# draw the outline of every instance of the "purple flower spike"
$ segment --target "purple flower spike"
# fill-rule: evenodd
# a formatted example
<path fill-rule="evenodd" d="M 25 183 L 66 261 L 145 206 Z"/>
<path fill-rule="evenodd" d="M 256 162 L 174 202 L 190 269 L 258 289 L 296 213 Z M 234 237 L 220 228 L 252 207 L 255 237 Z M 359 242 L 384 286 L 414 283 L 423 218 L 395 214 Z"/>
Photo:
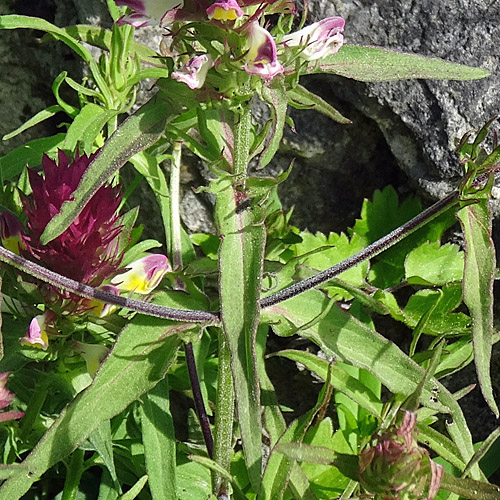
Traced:
<path fill-rule="evenodd" d="M 167 13 L 174 8 L 183 8 L 183 0 L 115 0 L 116 6 L 128 6 L 133 12 L 127 15 L 122 16 L 117 22 L 117 25 L 129 24 L 137 28 L 138 28 L 150 25 L 161 25 Z"/>
<path fill-rule="evenodd" d="M 286 47 L 300 47 L 303 49 L 299 52 L 299 56 L 307 60 L 312 61 L 337 53 L 343 44 L 343 33 L 345 22 L 343 18 L 339 17 L 329 17 L 304 28 L 296 32 L 283 37 L 282 42 Z"/>
<path fill-rule="evenodd" d="M 11 372 L 2 372 L 0 375 L 0 409 L 3 409 L 10 405 L 15 397 L 15 394 L 10 391 L 6 388 L 7 381 L 9 376 Z M 0 412 L 0 422 L 18 419 L 24 416 L 24 412 L 14 411 L 8 411 L 6 412 Z"/>
<path fill-rule="evenodd" d="M 283 66 L 278 62 L 276 45 L 274 39 L 270 33 L 259 25 L 258 22 L 254 22 L 250 25 L 248 41 L 248 50 L 246 57 L 245 71 L 250 74 L 260 75 L 265 80 L 270 80 L 284 71 Z"/>
<path fill-rule="evenodd" d="M 115 286 L 122 292 L 132 292 L 140 294 L 148 294 L 158 286 L 165 273 L 171 271 L 171 267 L 166 256 L 159 254 L 150 254 L 128 265 L 125 272 L 114 277 L 111 282 Z"/>
<path fill-rule="evenodd" d="M 209 19 L 213 19 L 221 21 L 233 21 L 243 16 L 243 12 L 236 0 L 218 0 L 211 5 L 206 11 L 207 15 Z"/>
<path fill-rule="evenodd" d="M 204 84 L 208 70 L 213 66 L 213 59 L 207 54 L 203 54 L 193 58 L 181 68 L 172 73 L 172 78 L 178 81 L 185 83 L 191 89 L 200 89 Z"/>

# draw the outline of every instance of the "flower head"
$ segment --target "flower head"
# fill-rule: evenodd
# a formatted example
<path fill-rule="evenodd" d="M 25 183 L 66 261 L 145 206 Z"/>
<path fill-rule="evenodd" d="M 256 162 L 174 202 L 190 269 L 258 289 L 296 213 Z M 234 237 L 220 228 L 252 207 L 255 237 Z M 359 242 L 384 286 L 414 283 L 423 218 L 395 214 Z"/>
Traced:
<path fill-rule="evenodd" d="M 21 345 L 36 347 L 45 350 L 49 347 L 48 327 L 55 318 L 55 313 L 48 309 L 44 314 L 36 316 L 31 321 L 26 334 L 20 341 Z"/>
<path fill-rule="evenodd" d="M 299 56 L 307 60 L 312 61 L 337 53 L 343 43 L 343 33 L 345 22 L 343 18 L 339 17 L 329 17 L 308 26 L 296 32 L 283 37 L 282 42 L 285 47 L 301 47 L 302 50 L 299 52 Z"/>
<path fill-rule="evenodd" d="M 10 391 L 6 388 L 7 381 L 9 376 L 11 372 L 2 372 L 0 375 L 0 410 L 5 408 L 10 405 L 15 397 L 15 394 Z M 7 411 L 5 412 L 0 412 L 0 422 L 22 418 L 25 413 L 17 411 Z"/>
<path fill-rule="evenodd" d="M 98 369 L 100 364 L 109 353 L 111 351 L 106 347 L 99 344 L 89 344 L 75 341 L 72 346 L 74 350 L 82 356 L 86 363 L 87 370 L 91 377 L 94 377 Z"/>
<path fill-rule="evenodd" d="M 100 286 L 104 279 L 114 274 L 119 266 L 122 256 L 120 241 L 123 236 L 117 211 L 121 200 L 118 188 L 102 186 L 88 202 L 78 216 L 62 234 L 46 245 L 41 245 L 40 238 L 47 224 L 60 210 L 63 203 L 71 199 L 82 177 L 93 157 L 77 155 L 71 164 L 64 152 L 59 151 L 57 164 L 45 155 L 42 162 L 45 177 L 29 169 L 29 178 L 32 189 L 32 194 L 23 198 L 24 210 L 28 218 L 28 232 L 22 238 L 26 250 L 20 251 L 24 257 L 42 262 L 44 266 L 58 273 L 75 280 L 93 286 Z"/>
<path fill-rule="evenodd" d="M 206 11 L 208 18 L 223 21 L 233 21 L 243 16 L 243 12 L 241 8 L 236 0 L 218 0 L 213 3 Z"/>
<path fill-rule="evenodd" d="M 400 425 L 392 428 L 381 435 L 376 435 L 372 446 L 364 450 L 360 455 L 359 478 L 361 484 L 365 491 L 375 495 L 374 499 L 387 500 L 432 500 L 436 495 L 439 489 L 444 471 L 442 467 L 431 460 L 427 450 L 419 446 L 415 438 L 416 413 L 405 411 Z"/>
<path fill-rule="evenodd" d="M 178 81 L 185 83 L 191 89 L 198 89 L 202 87 L 205 81 L 208 70 L 213 66 L 213 60 L 209 54 L 202 54 L 193 58 L 181 68 L 172 73 L 172 78 Z"/>
<path fill-rule="evenodd" d="M 166 272 L 170 271 L 171 267 L 166 256 L 159 254 L 150 254 L 128 265 L 125 272 L 114 277 L 110 282 L 122 292 L 132 292 L 140 294 L 147 294 L 157 287 Z"/>
<path fill-rule="evenodd" d="M 261 76 L 265 80 L 270 80 L 284 71 L 283 66 L 278 62 L 276 45 L 274 39 L 270 33 L 255 21 L 250 25 L 249 30 L 245 69 L 247 73 Z"/>
<path fill-rule="evenodd" d="M 183 0 L 115 0 L 116 6 L 128 6 L 132 11 L 132 13 L 122 16 L 117 22 L 118 25 L 129 24 L 137 28 L 138 28 L 150 25 L 160 25 L 162 24 L 167 13 L 173 9 L 182 7 L 184 2 Z"/>
<path fill-rule="evenodd" d="M 8 211 L 0 212 L 0 234 L 2 245 L 7 249 L 19 255 L 21 250 L 22 249 L 26 249 L 22 241 L 22 237 L 24 234 L 24 228 L 12 213 Z"/>

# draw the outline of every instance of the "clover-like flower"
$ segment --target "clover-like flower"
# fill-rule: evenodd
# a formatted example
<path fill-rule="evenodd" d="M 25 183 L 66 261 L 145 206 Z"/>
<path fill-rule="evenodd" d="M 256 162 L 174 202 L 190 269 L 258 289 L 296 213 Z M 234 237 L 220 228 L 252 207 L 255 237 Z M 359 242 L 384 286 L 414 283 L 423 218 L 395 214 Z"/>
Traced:
<path fill-rule="evenodd" d="M 283 37 L 282 42 L 285 47 L 300 47 L 301 49 L 297 54 L 304 59 L 311 61 L 315 60 L 337 53 L 343 44 L 343 33 L 345 24 L 345 20 L 341 17 L 336 16 L 327 18 L 312 24 L 296 32 L 290 34 Z"/>
<path fill-rule="evenodd" d="M 42 162 L 44 177 L 33 170 L 28 171 L 32 194 L 23 197 L 24 212 L 27 216 L 27 233 L 21 237 L 25 248 L 20 254 L 29 259 L 38 261 L 47 268 L 81 283 L 96 287 L 100 286 L 105 279 L 113 275 L 119 267 L 123 255 L 121 238 L 129 236 L 123 233 L 118 213 L 121 197 L 118 187 L 102 186 L 88 202 L 77 217 L 62 234 L 45 245 L 41 245 L 40 238 L 49 221 L 59 212 L 63 203 L 71 199 L 82 177 L 93 157 L 81 156 L 77 155 L 72 163 L 63 151 L 59 151 L 57 163 L 44 155 Z M 52 289 L 59 297 L 70 298 L 66 293 Z M 72 297 L 76 302 L 80 302 L 80 298 Z"/>
<path fill-rule="evenodd" d="M 270 80 L 285 70 L 278 60 L 276 44 L 271 34 L 264 28 L 260 26 L 258 22 L 254 21 L 249 27 L 246 60 L 244 68 L 247 73 L 261 76 L 265 80 Z"/>
<path fill-rule="evenodd" d="M 125 272 L 116 275 L 111 281 L 112 285 L 116 286 L 120 292 L 131 292 L 141 294 L 149 294 L 153 289 L 157 287 L 163 277 L 167 272 L 171 271 L 171 267 L 166 256 L 161 254 L 150 254 L 126 266 Z"/>
<path fill-rule="evenodd" d="M 15 394 L 8 390 L 6 386 L 9 376 L 11 372 L 2 372 L 0 375 L 0 410 L 2 410 L 11 404 L 14 398 L 15 398 Z M 18 419 L 24 416 L 24 412 L 14 411 L 6 411 L 4 412 L 0 412 L 0 422 Z"/>
<path fill-rule="evenodd" d="M 123 16 L 117 21 L 117 25 L 129 24 L 137 28 L 138 28 L 150 25 L 162 25 L 166 15 L 170 10 L 183 7 L 184 0 L 115 0 L 116 6 L 128 6 L 133 12 Z"/>
<path fill-rule="evenodd" d="M 214 2 L 211 6 L 206 9 L 206 12 L 209 19 L 213 19 L 223 21 L 233 21 L 243 16 L 243 12 L 241 8 L 236 0 L 219 0 Z"/>
<path fill-rule="evenodd" d="M 365 491 L 373 495 L 375 500 L 432 500 L 438 493 L 444 471 L 443 467 L 432 461 L 427 450 L 419 446 L 415 438 L 416 414 L 405 410 L 400 426 L 394 426 L 381 435 L 376 435 L 371 446 L 363 451 L 360 455 L 359 468 L 359 481 Z"/>
<path fill-rule="evenodd" d="M 209 54 L 203 54 L 194 57 L 181 68 L 172 73 L 172 78 L 178 81 L 185 83 L 191 89 L 200 89 L 204 84 L 208 70 L 213 66 L 213 60 Z"/>

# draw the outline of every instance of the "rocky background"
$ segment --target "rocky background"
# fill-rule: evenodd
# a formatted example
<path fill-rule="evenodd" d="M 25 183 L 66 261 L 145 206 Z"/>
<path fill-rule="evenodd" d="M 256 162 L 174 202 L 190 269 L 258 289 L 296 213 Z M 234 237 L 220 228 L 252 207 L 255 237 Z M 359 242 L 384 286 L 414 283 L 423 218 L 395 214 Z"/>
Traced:
<path fill-rule="evenodd" d="M 493 73 L 488 79 L 468 82 L 412 81 L 366 84 L 333 76 L 310 76 L 303 79 L 304 84 L 322 96 L 353 121 L 353 125 L 339 125 L 312 111 L 292 111 L 297 133 L 287 132 L 280 155 L 269 168 L 271 172 L 286 168 L 295 157 L 294 171 L 281 192 L 287 207 L 295 205 L 294 224 L 315 231 L 341 231 L 353 224 L 364 197 L 370 197 L 375 189 L 391 184 L 403 195 L 417 193 L 428 203 L 451 190 L 460 176 L 460 168 L 453 150 L 454 139 L 470 129 L 480 127 L 489 119 L 499 113 L 500 87 L 498 48 L 500 37 L 500 4 L 493 0 L 309 0 L 309 22 L 339 14 L 346 19 L 345 42 L 353 44 L 372 45 L 439 57 L 455 62 L 484 67 Z M 14 129 L 42 108 L 55 102 L 49 86 L 58 73 L 66 69 L 75 80 L 82 76 L 82 68 L 62 43 L 39 43 L 39 33 L 18 29 L 12 32 L 0 31 L 0 136 Z M 81 23 L 110 24 L 103 0 L 0 0 L 0 12 L 41 16 L 60 26 Z M 204 183 L 202 171 L 194 165 L 186 165 L 184 178 L 186 187 L 183 205 L 184 220 L 191 230 L 207 229 L 211 224 L 206 200 L 193 194 L 189 186 Z M 0 156 L 30 139 L 56 133 L 56 121 L 51 121 L 39 126 L 12 140 L 0 143 Z M 470 401 L 470 415 L 476 418 L 475 439 L 484 439 L 485 422 L 493 423 L 491 414 L 479 395 Z M 457 382 L 457 388 L 472 382 L 472 371 Z M 154 34 L 146 29 L 139 33 L 144 37 Z M 498 373 L 498 362 L 492 370 Z M 141 205 L 148 203 L 145 195 Z"/>

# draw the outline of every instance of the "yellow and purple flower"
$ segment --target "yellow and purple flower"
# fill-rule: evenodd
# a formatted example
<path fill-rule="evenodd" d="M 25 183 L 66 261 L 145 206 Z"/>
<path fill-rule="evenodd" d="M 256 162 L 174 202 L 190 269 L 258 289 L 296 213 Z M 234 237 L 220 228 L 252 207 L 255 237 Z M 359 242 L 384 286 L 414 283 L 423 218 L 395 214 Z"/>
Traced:
<path fill-rule="evenodd" d="M 3 247 L 18 255 L 20 254 L 21 250 L 25 249 L 22 239 L 24 232 L 24 228 L 14 215 L 10 211 L 5 211 L 0 214 L 0 236 Z"/>
<path fill-rule="evenodd" d="M 233 21 L 243 16 L 243 12 L 240 6 L 236 0 L 219 0 L 214 2 L 211 6 L 206 9 L 206 12 L 209 19 L 213 19 L 221 21 Z"/>
<path fill-rule="evenodd" d="M 244 68 L 247 73 L 257 75 L 261 77 L 265 80 L 270 80 L 285 70 L 279 62 L 277 56 L 277 48 L 273 36 L 264 28 L 260 26 L 258 22 L 255 21 L 250 24 L 248 33 L 246 61 Z"/>
<path fill-rule="evenodd" d="M 126 267 L 123 273 L 116 275 L 111 281 L 112 285 L 116 286 L 120 292 L 131 292 L 141 294 L 148 294 L 157 287 L 163 277 L 167 272 L 171 271 L 171 267 L 166 256 L 161 254 L 150 254 L 133 262 Z"/>
<path fill-rule="evenodd" d="M 30 323 L 26 335 L 20 339 L 20 344 L 26 346 L 30 346 L 45 350 L 49 347 L 49 339 L 48 334 L 49 330 L 49 326 L 55 319 L 55 313 L 48 309 L 46 312 L 33 318 Z"/>
<path fill-rule="evenodd" d="M 131 13 L 123 16 L 117 21 L 117 25 L 129 24 L 137 28 L 138 28 L 150 25 L 162 25 L 167 14 L 171 10 L 183 7 L 184 0 L 114 0 L 117 6 L 128 6 L 132 11 Z"/>
<path fill-rule="evenodd" d="M 8 390 L 6 386 L 9 376 L 11 372 L 2 372 L 0 375 L 0 410 L 2 410 L 11 404 L 14 398 L 15 398 L 15 394 Z M 0 412 L 0 422 L 18 419 L 24 416 L 24 412 L 14 411 L 6 411 L 4 412 Z"/>
<path fill-rule="evenodd" d="M 311 61 L 319 59 L 337 53 L 343 44 L 343 33 L 345 24 L 345 20 L 341 17 L 336 16 L 327 18 L 312 24 L 296 32 L 290 34 L 283 37 L 282 42 L 286 48 L 293 47 L 298 47 L 301 49 L 297 54 L 304 59 Z"/>

